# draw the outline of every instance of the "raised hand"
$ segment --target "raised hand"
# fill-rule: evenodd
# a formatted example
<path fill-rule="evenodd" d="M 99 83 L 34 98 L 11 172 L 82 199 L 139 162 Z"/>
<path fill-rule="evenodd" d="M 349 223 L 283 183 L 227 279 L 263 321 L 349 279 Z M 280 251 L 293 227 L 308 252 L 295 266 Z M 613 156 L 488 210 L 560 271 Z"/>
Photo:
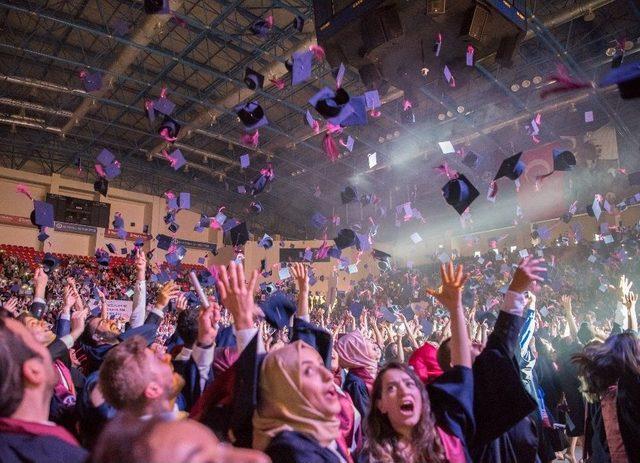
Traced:
<path fill-rule="evenodd" d="M 619 298 L 621 301 L 625 301 L 625 299 L 631 288 L 633 284 L 634 283 L 627 279 L 625 275 L 621 275 L 618 287 L 618 294 Z"/>
<path fill-rule="evenodd" d="M 631 311 L 635 308 L 638 298 L 638 297 L 633 291 L 629 291 L 626 295 L 624 299 L 624 303 L 627 309 Z"/>
<path fill-rule="evenodd" d="M 173 281 L 169 281 L 161 288 L 158 294 L 157 299 L 156 305 L 160 310 L 167 306 L 170 300 L 176 298 L 180 295 L 180 290 L 177 284 Z"/>
<path fill-rule="evenodd" d="M 16 297 L 12 297 L 3 303 L 2 307 L 7 311 L 13 316 L 15 317 L 18 315 L 17 312 L 18 299 Z"/>
<path fill-rule="evenodd" d="M 209 308 L 202 308 L 199 313 L 198 320 L 198 335 L 197 342 L 202 347 L 208 347 L 214 344 L 219 328 L 219 324 L 221 317 L 221 311 L 220 307 L 214 299 L 210 297 L 209 302 Z"/>
<path fill-rule="evenodd" d="M 219 266 L 218 271 L 218 280 L 216 284 L 222 304 L 230 311 L 234 318 L 234 323 L 237 330 L 249 328 L 253 327 L 253 316 L 256 311 L 254 297 L 256 283 L 258 275 L 258 271 L 254 270 L 248 283 L 245 281 L 244 268 L 242 263 L 237 264 L 232 260 L 229 265 L 229 270 L 224 266 Z"/>
<path fill-rule="evenodd" d="M 545 267 L 539 265 L 544 262 L 544 259 L 535 259 L 531 256 L 528 256 L 521 261 L 514 274 L 513 279 L 509 287 L 510 291 L 521 293 L 530 289 L 534 282 L 538 281 L 539 282 L 544 280 L 542 274 L 546 271 Z"/>
<path fill-rule="evenodd" d="M 78 339 L 82 334 L 85 328 L 86 320 L 89 314 L 89 309 L 84 309 L 79 311 L 75 311 L 71 316 L 71 331 L 70 333 L 74 340 Z"/>
<path fill-rule="evenodd" d="M 462 294 L 464 285 L 468 278 L 468 274 L 464 274 L 464 268 L 462 264 L 455 269 L 451 261 L 447 264 L 441 265 L 441 270 L 442 284 L 437 290 L 428 288 L 427 293 L 435 298 L 446 308 L 451 312 L 462 306 Z"/>
<path fill-rule="evenodd" d="M 306 265 L 300 262 L 294 262 L 291 267 L 291 272 L 293 276 L 296 281 L 299 291 L 309 291 L 309 280 L 308 271 Z"/>
<path fill-rule="evenodd" d="M 181 293 L 177 298 L 175 306 L 178 313 L 179 313 L 187 309 L 187 299 L 185 295 L 186 294 Z"/>
<path fill-rule="evenodd" d="M 76 297 L 76 293 L 71 285 L 67 284 L 64 288 L 63 291 L 63 302 L 62 313 L 70 313 L 71 308 L 75 305 L 77 301 Z"/>
<path fill-rule="evenodd" d="M 44 299 L 46 288 L 48 281 L 48 275 L 44 271 L 43 267 L 39 266 L 35 271 L 33 279 L 34 285 L 34 298 L 39 298 Z"/>
<path fill-rule="evenodd" d="M 136 274 L 136 281 L 145 281 L 146 272 L 146 268 L 147 262 L 145 253 L 139 247 L 136 250 L 135 262 Z"/>
<path fill-rule="evenodd" d="M 562 305 L 566 313 L 572 313 L 572 297 L 569 295 L 562 295 L 561 298 Z"/>

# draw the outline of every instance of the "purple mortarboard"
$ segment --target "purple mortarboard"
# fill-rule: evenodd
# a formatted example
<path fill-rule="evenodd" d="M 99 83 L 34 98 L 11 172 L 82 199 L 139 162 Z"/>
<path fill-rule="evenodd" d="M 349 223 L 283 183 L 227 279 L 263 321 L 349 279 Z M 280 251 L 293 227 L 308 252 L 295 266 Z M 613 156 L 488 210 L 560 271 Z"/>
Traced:
<path fill-rule="evenodd" d="M 351 202 L 356 200 L 358 196 L 357 191 L 354 187 L 350 186 L 346 186 L 342 191 L 340 194 L 342 204 L 347 204 Z"/>
<path fill-rule="evenodd" d="M 253 34 L 259 36 L 264 37 L 269 34 L 272 28 L 272 24 L 270 21 L 262 19 L 257 19 L 250 27 L 250 29 Z"/>
<path fill-rule="evenodd" d="M 176 149 L 169 155 L 172 168 L 176 171 L 178 170 L 186 164 L 186 161 L 183 155 L 179 149 Z"/>
<path fill-rule="evenodd" d="M 238 117 L 245 128 L 246 131 L 250 131 L 258 128 L 267 125 L 268 121 L 264 112 L 263 108 L 259 105 L 257 101 L 252 101 L 247 104 L 239 105 L 234 108 Z"/>
<path fill-rule="evenodd" d="M 141 238 L 137 238 L 134 243 L 134 246 L 137 248 L 143 247 L 144 243 L 144 240 Z"/>
<path fill-rule="evenodd" d="M 214 217 L 217 223 L 221 226 L 223 226 L 223 225 L 227 219 L 227 217 L 224 213 L 220 212 L 218 212 L 215 217 Z"/>
<path fill-rule="evenodd" d="M 144 0 L 144 9 L 147 14 L 168 14 L 170 11 L 169 4 L 169 0 Z"/>
<path fill-rule="evenodd" d="M 229 234 L 231 242 L 233 246 L 240 246 L 245 244 L 249 239 L 249 234 L 246 222 L 241 222 L 229 230 Z"/>
<path fill-rule="evenodd" d="M 394 323 L 397 319 L 397 316 L 388 308 L 382 308 L 381 310 L 382 318 L 386 321 L 390 323 Z"/>
<path fill-rule="evenodd" d="M 265 316 L 265 320 L 273 327 L 277 329 L 281 329 L 288 324 L 289 320 L 296 313 L 296 305 L 286 294 L 280 291 L 276 291 L 266 300 L 260 303 L 259 305 Z"/>
<path fill-rule="evenodd" d="M 53 205 L 44 201 L 34 200 L 34 210 L 33 214 L 32 223 L 41 227 L 45 227 L 54 228 L 54 209 Z"/>
<path fill-rule="evenodd" d="M 82 80 L 83 85 L 87 93 L 88 92 L 92 92 L 100 90 L 102 87 L 102 74 L 98 72 L 93 73 L 89 73 L 85 74 Z"/>
<path fill-rule="evenodd" d="M 245 194 L 247 193 L 246 186 L 242 185 L 241 185 L 237 187 L 237 192 L 240 194 Z"/>
<path fill-rule="evenodd" d="M 128 250 L 126 247 L 122 247 L 124 248 L 121 248 L 121 254 L 124 255 L 128 254 L 129 251 Z"/>
<path fill-rule="evenodd" d="M 273 238 L 271 237 L 267 234 L 265 234 L 260 240 L 257 244 L 265 249 L 270 249 L 273 245 Z"/>
<path fill-rule="evenodd" d="M 328 256 L 337 259 L 339 259 L 341 255 L 341 249 L 340 249 L 336 247 L 333 247 L 328 250 Z"/>
<path fill-rule="evenodd" d="M 361 303 L 355 301 L 351 303 L 349 307 L 349 310 L 353 315 L 357 320 L 359 318 L 364 309 L 364 305 Z"/>
<path fill-rule="evenodd" d="M 280 280 L 284 280 L 290 278 L 291 276 L 290 271 L 288 267 L 284 267 L 280 269 L 279 268 L 278 275 Z"/>
<path fill-rule="evenodd" d="M 206 261 L 207 260 L 203 257 L 199 257 L 197 261 L 199 263 L 197 264 L 204 265 Z"/>
<path fill-rule="evenodd" d="M 173 240 L 172 238 L 166 235 L 161 234 L 156 236 L 157 244 L 158 249 L 167 250 L 171 247 Z"/>
<path fill-rule="evenodd" d="M 312 96 L 308 101 L 323 118 L 336 125 L 339 125 L 343 119 L 352 113 L 353 108 L 347 105 L 350 100 L 348 93 L 342 88 L 335 90 L 325 87 Z"/>
<path fill-rule="evenodd" d="M 344 79 L 344 76 L 346 72 L 346 68 L 343 63 L 341 63 L 336 73 L 335 79 L 336 81 L 336 87 L 341 87 Z"/>
<path fill-rule="evenodd" d="M 165 258 L 166 262 L 171 266 L 175 266 L 179 264 L 180 263 L 180 259 L 176 253 L 174 253 L 176 252 L 166 253 Z"/>
<path fill-rule="evenodd" d="M 108 166 L 114 163 L 115 159 L 115 156 L 110 151 L 106 149 L 102 149 L 102 150 L 98 155 L 95 160 L 104 167 Z"/>
<path fill-rule="evenodd" d="M 241 168 L 246 168 L 250 166 L 250 158 L 249 154 L 245 154 L 247 153 L 244 154 L 240 156 L 240 164 Z"/>
<path fill-rule="evenodd" d="M 42 231 L 44 232 L 40 232 L 37 237 L 40 242 L 42 242 L 46 241 L 49 237 L 49 236 L 46 232 Z"/>
<path fill-rule="evenodd" d="M 221 225 L 224 233 L 229 232 L 229 231 L 240 223 L 238 219 L 234 218 L 232 218 L 227 220 L 222 224 Z"/>
<path fill-rule="evenodd" d="M 309 51 L 303 51 L 292 54 L 292 67 L 291 71 L 292 79 L 292 85 L 297 85 L 309 79 L 311 75 L 313 64 L 313 52 Z"/>
<path fill-rule="evenodd" d="M 178 207 L 178 200 L 175 196 L 171 196 L 166 199 L 168 209 L 173 210 L 177 209 Z"/>
<path fill-rule="evenodd" d="M 119 163 L 113 163 L 109 165 L 104 167 L 105 176 L 107 180 L 112 180 L 117 177 L 121 174 L 121 169 Z"/>
<path fill-rule="evenodd" d="M 359 251 L 366 252 L 371 250 L 371 242 L 368 234 L 356 234 L 356 246 Z"/>
<path fill-rule="evenodd" d="M 310 250 L 312 249 L 307 249 L 304 251 L 303 258 L 306 261 L 312 261 L 313 257 L 313 252 Z"/>
<path fill-rule="evenodd" d="M 102 250 L 98 250 L 95 254 L 96 259 L 99 265 L 104 266 L 108 266 L 110 262 L 110 256 L 106 252 Z"/>
<path fill-rule="evenodd" d="M 350 114 L 341 114 L 340 119 L 341 119 L 340 124 L 345 127 L 366 125 L 368 120 L 367 115 L 365 96 L 356 96 L 351 99 L 345 108 L 345 112 L 350 112 Z M 348 111 L 350 107 L 352 111 Z"/>
<path fill-rule="evenodd" d="M 94 182 L 94 191 L 100 192 L 99 193 L 104 196 L 107 196 L 108 190 L 108 182 L 109 181 L 104 178 L 100 178 Z"/>
<path fill-rule="evenodd" d="M 312 128 L 315 129 L 317 122 L 313 117 L 309 110 L 307 110 L 305 116 L 306 123 Z"/>
<path fill-rule="evenodd" d="M 364 93 L 365 102 L 366 106 L 366 109 L 371 110 L 382 106 L 378 90 L 371 90 L 373 91 L 368 91 Z"/>
<path fill-rule="evenodd" d="M 245 70 L 244 78 L 243 80 L 246 86 L 251 90 L 263 89 L 264 79 L 264 75 L 261 74 L 247 67 Z"/>
<path fill-rule="evenodd" d="M 120 239 L 126 239 L 128 235 L 127 231 L 123 228 L 117 228 L 116 231 L 117 234 Z"/>
<path fill-rule="evenodd" d="M 157 279 L 158 283 L 162 284 L 166 283 L 171 280 L 170 276 L 167 271 L 163 270 L 157 275 Z"/>
<path fill-rule="evenodd" d="M 191 205 L 191 197 L 189 192 L 180 192 L 179 197 L 179 205 L 180 209 L 190 209 Z"/>
<path fill-rule="evenodd" d="M 587 111 L 584 113 L 584 117 L 585 123 L 590 123 L 594 121 L 594 115 L 593 111 Z"/>
<path fill-rule="evenodd" d="M 640 61 L 635 61 L 620 66 L 610 71 L 599 84 L 602 87 L 616 84 L 618 86 L 621 98 L 625 99 L 640 98 Z"/>
<path fill-rule="evenodd" d="M 113 227 L 116 229 L 120 228 L 124 228 L 124 220 L 120 215 L 116 215 L 114 218 L 114 220 L 112 222 Z"/>
<path fill-rule="evenodd" d="M 153 108 L 160 113 L 165 115 L 169 117 L 174 110 L 176 105 L 172 101 L 165 97 L 161 97 L 154 101 Z"/>
<path fill-rule="evenodd" d="M 354 143 L 355 141 L 352 136 L 349 135 L 346 142 L 345 147 L 349 152 L 352 152 L 354 147 Z"/>
<path fill-rule="evenodd" d="M 311 222 L 314 227 L 318 229 L 322 229 L 326 224 L 328 219 L 320 213 L 319 212 L 315 212 L 312 217 Z"/>
<path fill-rule="evenodd" d="M 464 175 L 460 174 L 457 179 L 451 179 L 442 189 L 443 194 L 447 203 L 453 207 L 461 215 L 479 195 L 478 191 Z"/>
<path fill-rule="evenodd" d="M 302 32 L 304 27 L 305 22 L 304 18 L 300 16 L 296 16 L 293 21 L 293 26 L 298 32 Z"/>

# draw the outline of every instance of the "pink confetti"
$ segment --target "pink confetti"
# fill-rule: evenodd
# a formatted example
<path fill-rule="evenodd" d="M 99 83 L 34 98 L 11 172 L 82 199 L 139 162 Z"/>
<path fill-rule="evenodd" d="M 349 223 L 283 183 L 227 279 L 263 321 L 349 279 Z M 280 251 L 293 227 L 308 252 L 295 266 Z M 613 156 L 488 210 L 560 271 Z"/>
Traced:
<path fill-rule="evenodd" d="M 259 140 L 259 131 L 257 130 L 252 134 L 243 134 L 241 138 L 242 143 L 248 146 L 254 147 L 254 148 L 258 146 Z"/>
<path fill-rule="evenodd" d="M 177 137 L 171 137 L 169 134 L 169 129 L 167 128 L 163 128 L 159 133 L 160 137 L 164 140 L 168 142 L 173 142 L 177 140 Z"/>
<path fill-rule="evenodd" d="M 269 27 L 269 28 L 273 28 L 274 23 L 274 19 L 272 15 L 268 15 L 266 19 L 266 22 Z"/>
<path fill-rule="evenodd" d="M 403 102 L 403 111 L 407 111 L 408 109 L 412 108 L 412 103 L 408 100 L 406 98 Z"/>
<path fill-rule="evenodd" d="M 101 165 L 97 163 L 94 166 L 96 173 L 101 177 L 106 177 L 106 174 L 102 165 Z"/>

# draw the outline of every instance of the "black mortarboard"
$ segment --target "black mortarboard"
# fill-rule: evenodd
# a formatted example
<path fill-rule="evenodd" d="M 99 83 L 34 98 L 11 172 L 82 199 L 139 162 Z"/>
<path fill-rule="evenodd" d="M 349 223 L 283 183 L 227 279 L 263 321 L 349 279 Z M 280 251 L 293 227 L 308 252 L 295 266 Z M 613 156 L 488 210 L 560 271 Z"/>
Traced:
<path fill-rule="evenodd" d="M 350 304 L 349 309 L 350 311 L 356 319 L 358 319 L 362 313 L 364 309 L 364 305 L 357 301 L 355 301 Z"/>
<path fill-rule="evenodd" d="M 265 234 L 260 240 L 257 244 L 265 249 L 270 249 L 273 245 L 273 238 L 271 237 L 267 234 Z"/>
<path fill-rule="evenodd" d="M 377 249 L 373 249 L 372 255 L 378 262 L 377 264 L 379 269 L 382 271 L 386 271 L 390 268 L 391 260 L 391 255 Z"/>
<path fill-rule="evenodd" d="M 171 247 L 173 240 L 172 238 L 168 236 L 163 234 L 160 234 L 156 236 L 157 243 L 157 247 L 158 249 L 167 250 Z"/>
<path fill-rule="evenodd" d="M 263 108 L 259 105 L 257 101 L 253 101 L 246 104 L 237 106 L 235 108 L 236 113 L 241 122 L 247 130 L 253 130 L 268 124 L 268 121 L 265 115 Z"/>
<path fill-rule="evenodd" d="M 43 231 L 39 233 L 37 238 L 40 242 L 44 242 L 45 241 L 50 237 L 46 232 Z"/>
<path fill-rule="evenodd" d="M 477 167 L 479 158 L 478 157 L 474 152 L 470 151 L 465 155 L 465 156 L 462 161 L 463 164 L 468 167 L 473 169 L 473 168 Z"/>
<path fill-rule="evenodd" d="M 99 72 L 95 72 L 93 73 L 88 73 L 82 78 L 82 82 L 84 87 L 87 92 L 92 92 L 100 90 L 102 87 L 102 74 Z"/>
<path fill-rule="evenodd" d="M 97 250 L 95 254 L 96 259 L 99 265 L 104 266 L 108 266 L 110 262 L 110 257 L 108 253 L 107 253 L 103 250 Z"/>
<path fill-rule="evenodd" d="M 44 254 L 42 262 L 43 268 L 46 274 L 50 272 L 59 264 L 59 260 L 52 254 L 48 252 Z"/>
<path fill-rule="evenodd" d="M 458 178 L 449 180 L 449 182 L 443 186 L 442 191 L 446 201 L 450 205 L 461 215 L 479 195 L 478 191 L 464 175 L 459 174 Z"/>
<path fill-rule="evenodd" d="M 263 19 L 258 19 L 250 26 L 250 30 L 254 35 L 258 35 L 263 37 L 267 35 L 272 28 L 272 24 L 268 21 Z"/>
<path fill-rule="evenodd" d="M 342 249 L 348 248 L 355 245 L 357 240 L 356 234 L 353 230 L 349 229 L 342 229 L 338 232 L 338 236 L 334 240 L 337 248 L 341 250 Z"/>
<path fill-rule="evenodd" d="M 94 191 L 100 192 L 99 193 L 104 196 L 107 196 L 109 182 L 104 178 L 100 178 L 94 182 Z"/>
<path fill-rule="evenodd" d="M 286 294 L 280 291 L 276 291 L 265 301 L 259 304 L 264 314 L 266 321 L 273 327 L 277 329 L 281 329 L 287 325 L 290 319 L 296 313 L 296 305 Z"/>
<path fill-rule="evenodd" d="M 309 101 L 309 102 L 323 118 L 329 120 L 334 119 L 336 123 L 340 123 L 340 120 L 336 120 L 341 114 L 345 105 L 351 100 L 347 92 L 342 87 L 334 91 L 326 87 L 325 87 L 313 96 Z"/>
<path fill-rule="evenodd" d="M 116 253 L 116 249 L 114 245 L 112 243 L 108 243 L 106 246 L 109 251 L 110 252 L 114 254 Z"/>
<path fill-rule="evenodd" d="M 44 201 L 34 200 L 34 211 L 32 221 L 33 224 L 41 227 L 45 227 L 54 228 L 54 209 L 53 205 Z"/>
<path fill-rule="evenodd" d="M 640 61 L 636 61 L 634 62 L 628 63 L 611 70 L 600 83 L 601 87 L 617 84 L 620 92 L 620 96 L 624 99 L 640 98 Z"/>
<path fill-rule="evenodd" d="M 237 225 L 229 230 L 229 235 L 233 246 L 240 246 L 245 244 L 249 239 L 249 233 L 247 227 L 246 222 L 242 222 Z"/>
<path fill-rule="evenodd" d="M 413 320 L 415 316 L 415 314 L 411 306 L 407 306 L 403 308 L 399 311 L 403 314 L 407 320 Z"/>
<path fill-rule="evenodd" d="M 257 201 L 254 201 L 250 203 L 249 208 L 250 212 L 254 214 L 258 214 L 261 213 L 263 208 L 262 207 L 261 203 Z"/>
<path fill-rule="evenodd" d="M 247 67 L 245 68 L 244 81 L 245 85 L 251 90 L 262 89 L 264 82 L 264 75 L 261 74 Z"/>
<path fill-rule="evenodd" d="M 171 138 L 175 138 L 177 137 L 181 127 L 179 123 L 170 117 L 165 115 L 163 120 L 158 129 L 158 132 L 161 136 L 163 131 L 165 131 L 166 135 Z"/>
<path fill-rule="evenodd" d="M 162 14 L 169 13 L 170 9 L 169 8 L 169 0 L 144 0 L 144 9 L 147 14 Z"/>
<path fill-rule="evenodd" d="M 640 171 L 638 172 L 630 173 L 628 176 L 628 181 L 630 186 L 640 185 Z"/>
<path fill-rule="evenodd" d="M 350 186 L 346 186 L 340 194 L 342 203 L 347 204 L 357 199 L 357 192 L 355 188 Z"/>
<path fill-rule="evenodd" d="M 567 150 L 553 149 L 553 153 L 554 171 L 568 171 L 572 169 L 576 164 L 576 160 L 575 155 L 571 152 Z"/>
<path fill-rule="evenodd" d="M 251 194 L 254 196 L 262 192 L 268 183 L 269 179 L 266 175 L 262 174 L 254 180 L 251 185 Z"/>
<path fill-rule="evenodd" d="M 302 32 L 302 29 L 303 31 L 305 21 L 304 18 L 300 16 L 296 16 L 293 21 L 293 26 L 298 32 Z"/>
<path fill-rule="evenodd" d="M 517 180 L 524 171 L 526 166 L 520 159 L 522 155 L 522 151 L 504 160 L 503 161 L 494 179 L 495 180 L 500 179 L 498 178 L 506 177 L 512 180 Z"/>

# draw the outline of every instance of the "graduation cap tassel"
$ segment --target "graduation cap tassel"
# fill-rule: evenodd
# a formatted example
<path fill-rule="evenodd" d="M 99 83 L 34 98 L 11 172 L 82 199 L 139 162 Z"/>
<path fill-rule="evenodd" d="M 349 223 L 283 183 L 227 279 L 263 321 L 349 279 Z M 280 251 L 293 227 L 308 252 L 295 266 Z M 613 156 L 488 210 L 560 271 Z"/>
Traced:
<path fill-rule="evenodd" d="M 106 177 L 106 174 L 104 169 L 102 165 L 98 163 L 97 162 L 94 166 L 96 172 L 99 176 L 103 178 Z"/>
<path fill-rule="evenodd" d="M 259 140 L 259 131 L 257 130 L 252 134 L 243 134 L 241 138 L 242 143 L 246 145 L 254 148 L 258 146 Z"/>
<path fill-rule="evenodd" d="M 16 190 L 18 194 L 19 193 L 23 194 L 33 201 L 33 198 L 26 186 L 23 184 L 19 184 L 16 186 Z"/>
<path fill-rule="evenodd" d="M 593 82 L 589 82 L 579 81 L 571 78 L 564 67 L 558 66 L 557 74 L 550 76 L 549 82 L 555 81 L 555 85 L 546 90 L 542 91 L 540 95 L 543 99 L 550 94 L 559 93 L 587 88 L 594 88 Z"/>
<path fill-rule="evenodd" d="M 274 77 L 270 79 L 270 82 L 280 90 L 282 90 L 285 88 L 286 84 L 284 80 L 285 79 L 278 79 Z"/>
<path fill-rule="evenodd" d="M 309 47 L 309 50 L 314 53 L 314 58 L 319 61 L 323 61 L 325 58 L 325 51 L 321 46 L 317 45 L 313 45 Z"/>
<path fill-rule="evenodd" d="M 335 141 L 328 131 L 324 136 L 323 143 L 323 148 L 326 154 L 333 163 L 338 159 L 339 154 L 337 146 Z"/>

